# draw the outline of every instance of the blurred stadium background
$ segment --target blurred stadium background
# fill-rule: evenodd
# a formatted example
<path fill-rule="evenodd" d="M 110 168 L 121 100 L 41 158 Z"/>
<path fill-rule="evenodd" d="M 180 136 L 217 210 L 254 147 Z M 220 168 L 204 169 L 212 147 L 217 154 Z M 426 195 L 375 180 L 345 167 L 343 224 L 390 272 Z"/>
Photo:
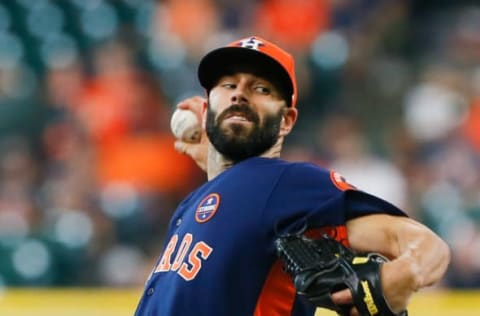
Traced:
<path fill-rule="evenodd" d="M 204 93 L 196 81 L 196 64 L 208 49 L 254 33 L 280 43 L 296 56 L 300 95 L 298 107 L 301 115 L 295 131 L 287 141 L 284 159 L 312 161 L 337 170 L 360 188 L 392 201 L 441 235 L 451 245 L 453 260 L 444 282 L 412 301 L 414 315 L 478 315 L 480 305 L 480 213 L 480 5 L 479 1 L 326 0 L 0 0 L 0 315 L 132 315 L 143 284 L 160 250 L 167 221 L 180 199 L 206 178 L 189 159 L 175 153 L 168 125 L 174 104 L 186 97 Z"/>

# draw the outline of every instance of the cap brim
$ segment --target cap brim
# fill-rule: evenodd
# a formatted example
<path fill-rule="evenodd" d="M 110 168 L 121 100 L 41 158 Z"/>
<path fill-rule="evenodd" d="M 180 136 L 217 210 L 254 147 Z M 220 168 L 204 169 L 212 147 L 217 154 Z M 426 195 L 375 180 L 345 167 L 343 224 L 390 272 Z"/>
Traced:
<path fill-rule="evenodd" d="M 240 64 L 247 64 L 254 65 L 259 71 L 264 70 L 273 73 L 269 74 L 274 78 L 281 81 L 284 86 L 290 91 L 286 91 L 290 97 L 293 93 L 293 85 L 288 73 L 279 62 L 261 52 L 252 49 L 240 47 L 224 47 L 212 51 L 206 55 L 201 61 L 198 68 L 198 77 L 201 85 L 208 91 L 215 85 L 220 77 L 225 74 L 228 69 L 233 65 Z"/>

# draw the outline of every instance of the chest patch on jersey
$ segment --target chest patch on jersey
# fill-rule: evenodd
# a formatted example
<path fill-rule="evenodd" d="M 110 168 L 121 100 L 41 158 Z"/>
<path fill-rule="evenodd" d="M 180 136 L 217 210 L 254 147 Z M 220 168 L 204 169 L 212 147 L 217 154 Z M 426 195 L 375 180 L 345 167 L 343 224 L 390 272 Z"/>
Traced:
<path fill-rule="evenodd" d="M 202 200 L 197 207 L 197 208 L 195 212 L 195 219 L 198 223 L 202 223 L 206 222 L 212 218 L 214 216 L 218 209 L 220 204 L 220 198 L 219 194 L 215 193 L 211 193 L 204 198 Z"/>

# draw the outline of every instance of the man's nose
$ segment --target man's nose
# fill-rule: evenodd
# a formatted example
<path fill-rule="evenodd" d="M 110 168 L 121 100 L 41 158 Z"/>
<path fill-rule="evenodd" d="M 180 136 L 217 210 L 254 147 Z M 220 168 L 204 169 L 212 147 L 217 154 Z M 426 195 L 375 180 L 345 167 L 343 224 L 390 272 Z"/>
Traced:
<path fill-rule="evenodd" d="M 237 87 L 233 92 L 231 96 L 231 102 L 235 104 L 248 103 L 248 98 L 245 92 L 243 87 L 239 86 L 237 86 Z"/>

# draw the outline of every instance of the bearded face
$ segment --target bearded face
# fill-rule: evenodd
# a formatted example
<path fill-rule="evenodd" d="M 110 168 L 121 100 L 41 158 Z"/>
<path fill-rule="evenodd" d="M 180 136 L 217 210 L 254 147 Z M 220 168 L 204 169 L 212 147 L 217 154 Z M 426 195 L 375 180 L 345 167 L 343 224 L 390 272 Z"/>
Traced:
<path fill-rule="evenodd" d="M 280 129 L 280 125 L 282 117 L 282 108 L 275 114 L 265 115 L 262 120 L 257 113 L 253 111 L 251 107 L 245 104 L 234 104 L 219 114 L 209 105 L 207 112 L 206 131 L 210 141 L 217 151 L 234 162 L 238 162 L 248 158 L 261 155 L 270 148 L 277 142 Z M 233 117 L 239 121 L 237 122 L 231 119 L 227 122 L 226 120 Z M 247 121 L 252 124 L 243 124 L 242 121 Z"/>

